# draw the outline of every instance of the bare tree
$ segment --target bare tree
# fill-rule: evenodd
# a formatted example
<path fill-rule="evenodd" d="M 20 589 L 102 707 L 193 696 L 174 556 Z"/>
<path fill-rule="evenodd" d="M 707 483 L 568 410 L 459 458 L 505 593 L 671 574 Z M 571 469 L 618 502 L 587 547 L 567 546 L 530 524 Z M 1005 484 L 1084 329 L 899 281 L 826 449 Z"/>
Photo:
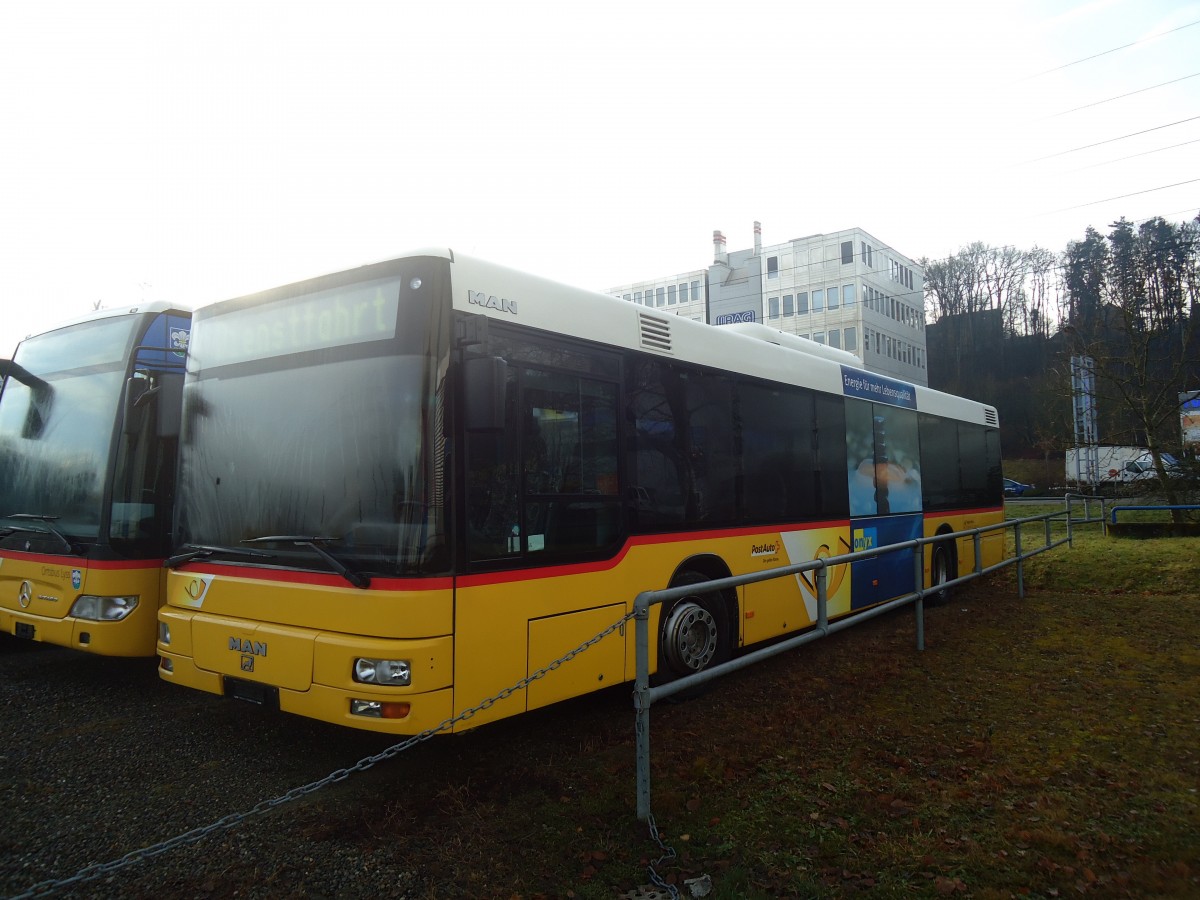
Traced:
<path fill-rule="evenodd" d="M 1200 319 L 1197 315 L 1197 270 L 1200 265 L 1200 245 L 1195 227 L 1171 225 L 1158 217 L 1137 227 L 1123 219 L 1114 224 L 1107 240 L 1089 228 L 1083 241 L 1070 243 L 1064 256 L 1065 277 L 1069 295 L 1068 320 L 1063 329 L 1070 353 L 1093 359 L 1098 402 L 1109 404 L 1130 435 L 1129 443 L 1144 443 L 1153 456 L 1158 475 L 1169 488 L 1168 501 L 1178 502 L 1163 461 L 1163 452 L 1179 449 L 1179 393 L 1200 377 Z"/>

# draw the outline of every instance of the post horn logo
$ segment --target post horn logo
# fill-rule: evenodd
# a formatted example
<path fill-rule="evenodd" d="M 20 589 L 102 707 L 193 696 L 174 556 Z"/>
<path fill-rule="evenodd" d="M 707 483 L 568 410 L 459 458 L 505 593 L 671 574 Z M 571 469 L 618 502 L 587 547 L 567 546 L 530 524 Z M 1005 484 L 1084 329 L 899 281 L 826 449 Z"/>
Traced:
<path fill-rule="evenodd" d="M 31 602 L 32 596 L 32 586 L 28 580 L 21 582 L 18 595 L 18 601 L 21 608 L 28 608 Z"/>

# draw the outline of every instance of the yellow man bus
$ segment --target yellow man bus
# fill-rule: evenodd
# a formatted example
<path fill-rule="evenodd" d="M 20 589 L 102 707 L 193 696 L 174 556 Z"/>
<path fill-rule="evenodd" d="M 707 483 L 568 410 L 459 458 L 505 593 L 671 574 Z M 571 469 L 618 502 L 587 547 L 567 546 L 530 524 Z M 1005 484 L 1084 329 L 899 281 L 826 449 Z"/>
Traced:
<path fill-rule="evenodd" d="M 190 312 L 161 303 L 98 313 L 21 341 L 12 360 L 0 361 L 0 626 L 0 632 L 106 656 L 154 656 L 158 612 L 166 582 L 161 565 L 168 550 L 180 407 Z"/>
<path fill-rule="evenodd" d="M 999 521 L 1003 514 L 996 410 L 864 371 L 854 357 L 759 325 L 712 327 L 441 250 L 431 250 L 198 309 L 184 392 L 175 549 L 160 624 L 160 675 L 167 681 L 349 726 L 410 735 L 434 727 L 543 667 L 624 616 L 641 590 L 693 583 Z M 659 677 L 697 672 L 756 642 L 808 627 L 817 619 L 814 589 L 804 578 L 789 577 L 718 593 L 700 591 L 655 618 Z M 554 672 L 470 718 L 472 726 L 634 678 L 633 628 L 622 628 Z M 830 616 L 844 616 L 914 589 L 911 552 L 840 566 L 829 579 Z M 941 582 L 976 560 L 970 540 L 925 561 L 926 578 Z M 983 541 L 986 565 L 1001 559 L 1003 539 Z"/>

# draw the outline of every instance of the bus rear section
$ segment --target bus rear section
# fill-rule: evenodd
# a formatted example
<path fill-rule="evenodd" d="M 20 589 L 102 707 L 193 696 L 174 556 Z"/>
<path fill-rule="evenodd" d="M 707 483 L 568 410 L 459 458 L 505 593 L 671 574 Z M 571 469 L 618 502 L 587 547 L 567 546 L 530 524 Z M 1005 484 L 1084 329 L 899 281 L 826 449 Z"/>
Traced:
<path fill-rule="evenodd" d="M 0 409 L 0 631 L 25 639 L 111 656 L 150 656 L 154 653 L 157 613 L 166 583 L 161 563 L 168 550 L 184 360 L 191 314 L 164 304 L 151 304 L 129 310 L 106 310 L 22 341 L 11 361 L 4 361 Z"/>

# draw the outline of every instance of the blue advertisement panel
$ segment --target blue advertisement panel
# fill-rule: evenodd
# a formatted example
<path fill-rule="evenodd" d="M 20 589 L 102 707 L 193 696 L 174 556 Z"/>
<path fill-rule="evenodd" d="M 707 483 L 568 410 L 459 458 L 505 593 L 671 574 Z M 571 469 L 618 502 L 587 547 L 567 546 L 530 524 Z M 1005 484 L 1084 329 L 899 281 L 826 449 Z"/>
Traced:
<path fill-rule="evenodd" d="M 842 365 L 843 395 L 915 410 L 917 406 L 915 389 L 911 384 Z"/>
<path fill-rule="evenodd" d="M 857 610 L 911 592 L 915 589 L 914 564 L 914 550 L 889 553 L 875 558 L 854 562 L 851 569 L 852 589 L 852 609 Z M 919 514 L 875 518 L 851 519 L 852 550 L 858 552 L 916 539 L 921 536 L 923 517 Z"/>

